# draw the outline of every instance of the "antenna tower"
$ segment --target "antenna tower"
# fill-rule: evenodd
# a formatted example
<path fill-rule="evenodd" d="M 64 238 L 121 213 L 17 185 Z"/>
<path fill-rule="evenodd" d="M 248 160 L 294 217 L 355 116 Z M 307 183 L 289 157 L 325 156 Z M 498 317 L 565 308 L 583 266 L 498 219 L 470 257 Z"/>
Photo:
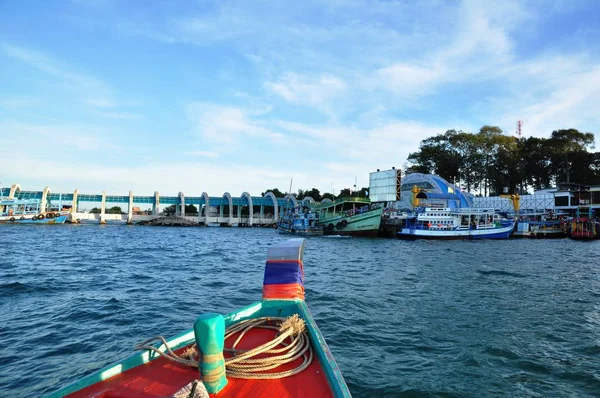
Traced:
<path fill-rule="evenodd" d="M 520 140 L 521 137 L 522 139 L 522 127 L 523 123 L 520 119 L 518 122 L 517 120 L 517 134 Z"/>

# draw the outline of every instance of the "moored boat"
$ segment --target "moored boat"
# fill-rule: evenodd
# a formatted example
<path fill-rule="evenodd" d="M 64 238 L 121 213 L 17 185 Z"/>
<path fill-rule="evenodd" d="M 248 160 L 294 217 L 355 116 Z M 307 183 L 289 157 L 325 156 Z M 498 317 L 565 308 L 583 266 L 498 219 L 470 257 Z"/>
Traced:
<path fill-rule="evenodd" d="M 323 235 L 323 227 L 318 224 L 318 215 L 311 210 L 300 206 L 298 208 L 294 209 L 285 210 L 281 216 L 277 219 L 276 228 L 277 232 L 302 236 L 318 236 Z"/>
<path fill-rule="evenodd" d="M 23 224 L 60 224 L 65 223 L 69 215 L 69 211 L 42 211 L 41 201 L 37 199 L 16 199 L 0 198 L 0 223 Z"/>
<path fill-rule="evenodd" d="M 360 236 L 375 237 L 378 233 L 381 222 L 383 208 L 374 206 L 368 198 L 354 197 L 347 197 L 328 202 L 323 202 L 311 205 L 318 218 L 318 225 L 322 226 L 325 235 Z"/>
<path fill-rule="evenodd" d="M 197 318 L 193 329 L 167 340 L 161 339 L 159 344 L 151 346 L 149 339 L 138 346 L 143 351 L 102 369 L 50 395 L 50 397 L 113 397 L 136 396 L 159 397 L 198 397 L 212 395 L 220 397 L 269 396 L 308 397 L 349 397 L 350 393 L 337 365 L 304 300 L 303 271 L 303 252 L 305 240 L 296 238 L 277 244 L 268 249 L 263 286 L 262 301 L 253 304 L 223 316 L 219 314 L 204 314 Z"/>
<path fill-rule="evenodd" d="M 406 220 L 398 234 L 399 238 L 415 239 L 419 238 L 430 239 L 508 239 L 514 227 L 514 221 L 498 219 L 493 209 L 463 208 L 454 209 L 450 208 L 426 208 L 418 207 Z"/>
<path fill-rule="evenodd" d="M 565 223 L 560 219 L 550 214 L 541 214 L 528 214 L 520 215 L 518 220 L 516 221 L 515 230 L 512 235 L 513 237 L 534 238 L 563 238 L 567 236 Z"/>
<path fill-rule="evenodd" d="M 570 226 L 567 230 L 568 238 L 576 240 L 593 240 L 599 238 L 596 221 L 594 219 L 594 213 L 591 207 L 581 206 L 577 208 L 576 215 L 572 220 Z"/>

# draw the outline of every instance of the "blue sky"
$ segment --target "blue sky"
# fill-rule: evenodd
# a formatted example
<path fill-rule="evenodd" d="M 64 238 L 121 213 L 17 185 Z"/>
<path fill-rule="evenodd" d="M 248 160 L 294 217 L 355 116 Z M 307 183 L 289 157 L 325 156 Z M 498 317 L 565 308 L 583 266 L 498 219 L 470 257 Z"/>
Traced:
<path fill-rule="evenodd" d="M 496 125 L 513 135 L 517 120 L 524 120 L 524 135 L 548 137 L 554 129 L 573 127 L 599 136 L 600 114 L 600 3 L 593 1 L 359 1 L 331 0 L 294 2 L 278 1 L 153 1 L 77 0 L 62 2 L 19 1 L 0 3 L 0 177 L 3 187 L 19 181 L 24 189 L 39 190 L 48 184 L 54 192 L 69 191 L 150 194 L 157 189 L 161 194 L 220 195 L 227 191 L 236 196 L 246 191 L 254 195 L 274 186 L 286 191 L 293 177 L 293 190 L 316 187 L 323 192 L 357 185 L 368 186 L 369 172 L 403 166 L 409 153 L 417 150 L 420 140 L 453 128 L 476 132 L 483 124 Z"/>

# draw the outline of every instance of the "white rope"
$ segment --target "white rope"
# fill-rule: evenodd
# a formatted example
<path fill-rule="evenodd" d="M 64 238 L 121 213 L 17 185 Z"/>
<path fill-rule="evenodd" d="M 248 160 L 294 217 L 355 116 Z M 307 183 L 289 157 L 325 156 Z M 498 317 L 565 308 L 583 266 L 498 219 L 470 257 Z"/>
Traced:
<path fill-rule="evenodd" d="M 313 358 L 313 354 L 310 342 L 306 331 L 305 322 L 295 313 L 293 316 L 287 318 L 277 317 L 267 317 L 245 320 L 229 326 L 225 332 L 225 340 L 237 333 L 240 333 L 230 349 L 225 347 L 224 351 L 232 353 L 232 357 L 225 359 L 226 374 L 230 377 L 249 379 L 272 379 L 288 377 L 301 372 L 309 366 Z M 199 363 L 197 348 L 195 344 L 184 352 L 183 357 L 179 356 L 172 351 L 167 342 L 162 336 L 156 336 L 135 346 L 137 350 L 150 350 L 170 360 L 187 366 L 198 367 Z M 254 328 L 272 329 L 278 331 L 274 339 L 250 350 L 237 349 L 236 347 L 242 340 L 248 331 Z M 294 361 L 303 356 L 303 362 L 298 366 L 289 370 L 273 373 L 264 373 L 264 372 Z M 161 351 L 149 343 L 159 339 L 165 347 L 167 352 Z M 271 354 L 259 358 L 260 354 Z"/>

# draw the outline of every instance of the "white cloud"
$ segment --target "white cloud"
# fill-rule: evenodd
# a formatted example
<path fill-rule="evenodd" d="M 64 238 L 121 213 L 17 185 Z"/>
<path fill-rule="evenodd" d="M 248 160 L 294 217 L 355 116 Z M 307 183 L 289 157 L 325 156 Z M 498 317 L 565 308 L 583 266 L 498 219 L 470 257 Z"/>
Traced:
<path fill-rule="evenodd" d="M 544 87 L 544 95 L 534 96 L 515 97 L 512 104 L 508 106 L 504 103 L 505 113 L 502 119 L 508 121 L 524 120 L 524 134 L 529 135 L 547 137 L 554 130 L 564 128 L 574 128 L 595 133 L 600 138 L 598 127 L 600 119 L 598 112 L 598 104 L 600 104 L 600 65 L 593 66 L 589 65 L 583 70 L 580 64 L 571 69 L 570 73 L 566 73 L 556 80 L 552 78 L 553 72 L 551 67 L 552 61 L 549 59 L 546 71 L 540 70 L 537 75 L 525 75 L 532 79 L 540 79 L 545 81 L 539 84 Z M 537 71 L 536 67 L 531 71 Z"/>
<path fill-rule="evenodd" d="M 39 151 L 39 153 L 48 153 L 46 148 L 58 145 L 71 148 L 75 150 L 90 151 L 105 149 L 115 150 L 119 150 L 118 146 L 103 138 L 104 132 L 95 126 L 91 125 L 58 124 L 50 125 L 43 125 L 15 122 L 5 122 L 0 124 L 0 132 L 7 137 L 11 137 L 11 147 L 16 148 L 29 148 L 30 151 Z"/>
<path fill-rule="evenodd" d="M 71 67 L 69 67 L 47 55 L 41 52 L 13 45 L 0 43 L 0 53 L 7 57 L 20 61 L 52 77 L 54 83 L 56 78 L 61 83 L 66 92 L 75 92 L 81 103 L 86 104 L 92 107 L 105 108 L 115 107 L 117 105 L 113 90 L 108 84 L 97 78 L 81 73 L 73 71 Z"/>
<path fill-rule="evenodd" d="M 270 188 L 289 186 L 290 177 L 301 186 L 306 186 L 312 183 L 309 175 L 289 169 L 276 170 L 243 164 L 229 163 L 227 168 L 208 162 L 184 162 L 150 163 L 133 166 L 109 166 L 86 163 L 68 162 L 63 160 L 53 161 L 34 158 L 25 153 L 13 152 L 6 152 L 1 154 L 6 163 L 5 172 L 14 180 L 4 184 L 20 182 L 24 190 L 38 190 L 49 184 L 54 192 L 71 192 L 77 187 L 81 193 L 97 194 L 106 189 L 108 194 L 123 194 L 131 190 L 137 195 L 152 195 L 154 191 L 158 191 L 163 195 L 175 195 L 182 190 L 187 196 L 200 196 L 202 192 L 206 192 L 211 196 L 219 196 L 226 192 L 238 197 L 244 190 L 255 196 Z"/>
<path fill-rule="evenodd" d="M 142 114 L 126 112 L 103 111 L 97 110 L 99 111 L 94 111 L 94 114 L 101 116 L 108 119 L 121 120 L 140 120 L 146 118 Z"/>
<path fill-rule="evenodd" d="M 426 67 L 418 65 L 412 65 L 404 63 L 399 63 L 383 68 L 377 71 L 372 78 L 375 82 L 375 86 L 383 89 L 392 91 L 397 97 L 412 97 L 430 93 L 435 87 L 439 83 L 445 78 L 446 71 L 440 66 Z"/>
<path fill-rule="evenodd" d="M 188 155 L 202 157 L 216 158 L 220 156 L 219 155 L 217 152 L 207 151 L 198 150 L 194 151 L 191 151 L 187 152 Z"/>
<path fill-rule="evenodd" d="M 187 105 L 186 113 L 188 117 L 194 124 L 195 131 L 205 140 L 210 143 L 223 144 L 237 144 L 242 143 L 249 137 L 261 138 L 273 141 L 279 141 L 283 139 L 283 134 L 269 129 L 262 126 L 261 123 L 251 118 L 247 112 L 240 108 L 226 106 L 222 106 L 199 102 L 195 102 Z"/>
<path fill-rule="evenodd" d="M 324 75 L 315 78 L 303 76 L 293 73 L 286 73 L 275 81 L 266 82 L 265 87 L 269 90 L 280 96 L 288 102 L 295 104 L 311 106 L 318 109 L 330 109 L 332 105 L 331 101 L 343 95 L 347 87 L 344 81 L 334 76 L 328 75 Z"/>

